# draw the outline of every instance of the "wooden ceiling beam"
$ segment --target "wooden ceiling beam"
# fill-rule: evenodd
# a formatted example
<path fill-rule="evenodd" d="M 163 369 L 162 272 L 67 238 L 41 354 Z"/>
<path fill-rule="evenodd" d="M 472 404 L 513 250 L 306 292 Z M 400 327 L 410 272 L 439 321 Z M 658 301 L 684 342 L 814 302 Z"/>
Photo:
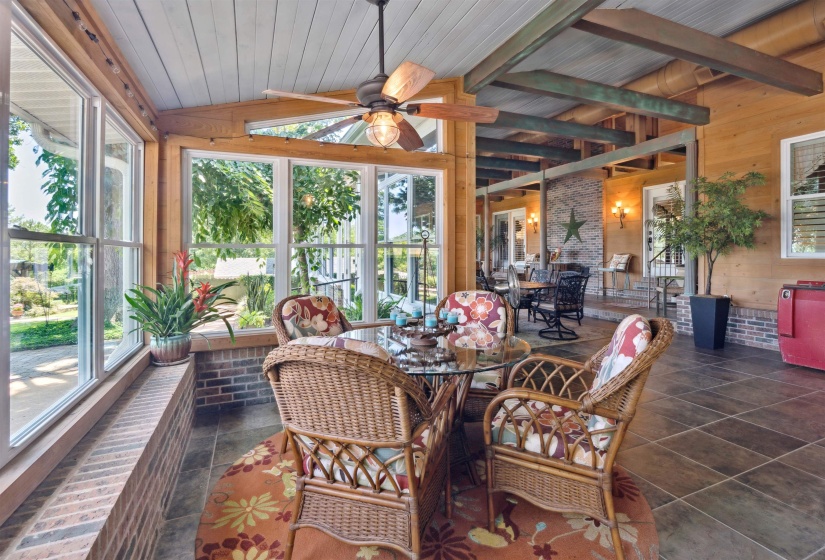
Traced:
<path fill-rule="evenodd" d="M 602 4 L 604 0 L 566 0 L 562 2 L 553 2 L 477 65 L 464 75 L 464 86 L 465 92 L 474 94 L 503 74 L 507 72 L 536 51 L 550 40 L 557 36 L 589 12 Z"/>
<path fill-rule="evenodd" d="M 541 70 L 514 73 L 501 76 L 491 84 L 492 86 L 573 101 L 586 104 L 607 106 L 622 111 L 696 125 L 707 125 L 710 120 L 710 112 L 708 108 L 590 81 Z"/>
<path fill-rule="evenodd" d="M 476 163 L 477 166 L 489 169 L 495 169 L 534 172 L 538 171 L 542 168 L 539 163 L 530 161 L 503 158 L 482 156 L 476 156 Z"/>
<path fill-rule="evenodd" d="M 637 9 L 619 9 L 615 10 L 594 10 L 573 25 L 576 29 L 617 41 L 640 47 L 703 66 L 807 96 L 823 93 L 823 79 L 820 73 L 715 36 L 659 17 Z"/>
<path fill-rule="evenodd" d="M 489 169 L 477 167 L 476 170 L 476 177 L 483 179 L 508 180 L 512 178 L 511 172 L 494 169 Z"/>
<path fill-rule="evenodd" d="M 577 161 L 581 158 L 579 151 L 566 148 L 560 148 L 538 144 L 481 137 L 476 137 L 476 150 L 482 152 L 486 152 L 536 157 L 557 161 Z"/>
<path fill-rule="evenodd" d="M 589 141 L 622 146 L 629 146 L 634 144 L 634 135 L 628 132 L 546 118 L 500 111 L 497 120 L 493 123 L 479 123 L 475 126 L 509 129 L 513 130 L 539 132 L 550 135 L 581 139 Z"/>

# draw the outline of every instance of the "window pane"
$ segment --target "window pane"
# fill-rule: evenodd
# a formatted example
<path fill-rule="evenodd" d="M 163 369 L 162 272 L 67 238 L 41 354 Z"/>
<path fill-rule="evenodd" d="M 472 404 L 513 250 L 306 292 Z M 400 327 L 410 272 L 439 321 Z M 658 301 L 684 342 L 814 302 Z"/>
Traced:
<path fill-rule="evenodd" d="M 792 249 L 793 253 L 825 253 L 825 197 L 797 201 L 793 202 Z"/>
<path fill-rule="evenodd" d="M 12 435 L 37 419 L 92 376 L 92 286 L 93 270 L 91 245 L 60 244 L 13 240 L 11 244 L 11 273 L 10 296 L 12 311 L 10 344 L 11 352 L 10 366 L 11 426 Z"/>
<path fill-rule="evenodd" d="M 435 228 L 435 204 L 436 182 L 434 176 L 408 174 L 388 172 L 378 174 L 378 242 L 393 243 L 416 243 L 421 241 L 421 232 L 424 228 L 430 231 L 430 240 L 437 239 Z"/>
<path fill-rule="evenodd" d="M 293 205 L 292 217 L 293 229 L 293 239 L 295 243 L 314 243 L 341 244 L 358 243 L 360 239 L 358 220 L 361 211 L 360 182 L 360 172 L 332 167 L 304 166 L 294 166 L 292 171 L 293 179 L 292 191 Z M 299 261 L 298 266 L 304 265 Z"/>
<path fill-rule="evenodd" d="M 791 195 L 799 195 L 825 193 L 825 138 L 816 138 L 808 141 L 793 144 L 791 148 Z"/>
<path fill-rule="evenodd" d="M 225 307 L 234 313 L 230 322 L 234 328 L 241 329 L 260 328 L 271 325 L 271 315 L 275 304 L 274 295 L 275 249 L 193 249 L 190 254 L 195 261 L 191 269 L 190 279 L 195 282 L 207 282 L 214 286 L 235 280 L 239 284 L 225 290 L 224 294 L 237 302 Z M 197 332 L 227 332 L 223 322 L 216 321 L 198 328 Z"/>
<path fill-rule="evenodd" d="M 105 239 L 112 239 L 132 241 L 134 237 L 133 216 L 133 193 L 134 185 L 133 168 L 134 148 L 132 144 L 107 121 L 105 128 L 105 144 L 103 185 L 104 235 Z"/>
<path fill-rule="evenodd" d="M 389 318 L 389 311 L 394 306 L 398 306 L 411 312 L 415 303 L 420 304 L 424 298 L 423 250 L 419 248 L 406 249 L 396 248 L 378 248 L 378 319 Z M 427 312 L 433 312 L 439 300 L 437 280 L 438 276 L 438 249 L 429 248 L 427 263 Z"/>
<path fill-rule="evenodd" d="M 362 249 L 351 248 L 313 247 L 311 248 L 293 248 L 293 262 L 299 265 L 293 267 L 291 282 L 293 294 L 310 293 L 330 297 L 349 321 L 359 321 L 363 319 L 363 301 L 362 290 L 363 280 Z"/>
<path fill-rule="evenodd" d="M 11 78 L 9 180 L 10 225 L 33 231 L 47 231 L 63 233 L 79 233 L 80 183 L 83 107 L 84 99 L 13 33 L 11 39 Z"/>
<path fill-rule="evenodd" d="M 130 308 L 123 295 L 139 281 L 139 253 L 137 248 L 128 248 L 104 246 L 104 291 L 103 296 L 104 318 L 104 349 L 105 363 L 107 367 L 116 362 L 133 348 L 141 343 L 141 333 L 134 329 L 138 326 L 134 320 L 130 318 Z"/>
<path fill-rule="evenodd" d="M 365 110 L 357 110 L 353 111 L 345 111 L 335 116 L 290 124 L 259 128 L 251 130 L 252 134 L 294 138 L 303 138 L 357 115 L 363 114 Z M 341 143 L 355 145 L 372 145 L 367 138 L 366 133 L 367 122 L 355 121 L 340 128 L 332 130 L 327 135 L 315 137 L 316 140 L 333 143 Z M 436 152 L 438 145 L 438 121 L 434 119 L 405 115 L 404 119 L 414 127 L 425 144 L 418 151 Z M 401 149 L 399 145 L 396 143 L 389 147 L 395 149 Z"/>
<path fill-rule="evenodd" d="M 268 163 L 199 158 L 195 158 L 192 164 L 192 243 L 237 243 L 242 244 L 273 243 L 273 165 Z"/>

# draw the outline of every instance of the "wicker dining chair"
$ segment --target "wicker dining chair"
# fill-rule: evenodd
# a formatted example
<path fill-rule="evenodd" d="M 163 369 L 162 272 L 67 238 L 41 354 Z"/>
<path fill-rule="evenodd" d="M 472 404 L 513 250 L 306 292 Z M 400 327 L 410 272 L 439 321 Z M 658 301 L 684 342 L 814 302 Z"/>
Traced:
<path fill-rule="evenodd" d="M 625 319 L 616 330 L 610 344 L 600 350 L 584 364 L 551 355 L 533 355 L 512 370 L 507 390 L 495 397 L 487 409 L 484 420 L 484 435 L 486 450 L 489 530 L 494 532 L 496 513 L 493 495 L 500 492 L 514 494 L 544 509 L 561 512 L 575 512 L 592 517 L 610 528 L 615 552 L 620 560 L 624 558 L 612 492 L 614 462 L 652 366 L 672 342 L 674 326 L 666 319 L 652 319 L 649 323 L 638 314 Z"/>
<path fill-rule="evenodd" d="M 421 388 L 403 371 L 381 359 L 342 348 L 302 345 L 288 345 L 275 348 L 265 360 L 264 370 L 272 385 L 288 440 L 297 460 L 296 506 L 285 549 L 285 560 L 292 557 L 296 530 L 311 526 L 349 544 L 388 546 L 416 560 L 420 558 L 422 538 L 440 500 L 442 491 L 446 491 L 446 514 L 450 517 L 449 435 L 454 415 L 456 382 L 454 377 L 442 384 L 431 406 Z"/>
<path fill-rule="evenodd" d="M 287 297 L 281 300 L 276 306 L 272 315 L 272 324 L 275 330 L 280 345 L 285 345 L 291 340 L 308 336 L 334 336 L 354 329 L 350 323 L 337 307 L 332 299 L 326 296 L 301 294 Z"/>
<path fill-rule="evenodd" d="M 459 312 L 460 325 L 482 328 L 496 332 L 513 335 L 515 326 L 513 310 L 506 298 L 494 292 L 473 290 L 453 293 L 442 299 L 434 311 L 438 317 L 442 309 Z M 507 384 L 507 368 L 491 372 L 482 372 L 474 374 L 469 385 L 466 398 L 459 398 L 459 406 L 457 410 L 457 418 L 469 421 L 481 421 L 488 404 Z"/>

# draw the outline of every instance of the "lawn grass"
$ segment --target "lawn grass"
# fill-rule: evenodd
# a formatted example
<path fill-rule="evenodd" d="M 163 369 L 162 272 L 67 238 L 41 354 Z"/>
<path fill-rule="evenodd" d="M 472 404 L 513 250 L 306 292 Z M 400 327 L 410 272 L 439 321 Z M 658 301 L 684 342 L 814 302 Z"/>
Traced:
<path fill-rule="evenodd" d="M 48 322 L 43 321 L 17 324 L 12 323 L 10 331 L 10 347 L 11 351 L 29 350 L 64 345 L 77 345 L 77 328 L 74 320 L 64 320 L 56 321 L 52 320 Z M 123 335 L 121 325 L 117 324 L 106 323 L 104 329 L 104 340 L 116 340 L 121 339 Z"/>

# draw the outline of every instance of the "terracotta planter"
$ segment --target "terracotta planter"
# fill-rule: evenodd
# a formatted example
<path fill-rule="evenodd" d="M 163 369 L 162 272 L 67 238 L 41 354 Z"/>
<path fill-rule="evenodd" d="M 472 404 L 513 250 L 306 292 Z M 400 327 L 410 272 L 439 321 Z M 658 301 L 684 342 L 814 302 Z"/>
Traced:
<path fill-rule="evenodd" d="M 191 336 L 187 334 L 161 338 L 152 337 L 150 347 L 150 351 L 153 363 L 157 365 L 172 365 L 182 363 L 188 360 L 188 355 L 191 349 Z"/>

